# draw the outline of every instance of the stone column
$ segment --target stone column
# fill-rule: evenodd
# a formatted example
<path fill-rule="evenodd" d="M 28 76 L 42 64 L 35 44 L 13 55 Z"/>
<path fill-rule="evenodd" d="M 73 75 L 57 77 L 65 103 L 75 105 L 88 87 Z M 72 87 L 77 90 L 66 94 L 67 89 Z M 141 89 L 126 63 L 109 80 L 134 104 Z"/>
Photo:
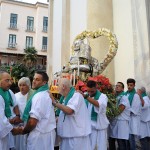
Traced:
<path fill-rule="evenodd" d="M 87 0 L 87 29 L 91 31 L 97 30 L 99 28 L 106 28 L 111 30 L 112 32 L 113 28 L 113 21 L 112 0 Z M 109 42 L 107 38 L 105 37 L 101 37 L 93 40 L 90 40 L 90 45 L 92 48 L 92 56 L 99 60 L 99 62 L 103 59 L 107 52 L 109 48 Z M 112 61 L 105 70 L 102 74 L 106 75 L 113 83 L 114 80 L 114 65 L 113 61 Z"/>
<path fill-rule="evenodd" d="M 70 1 L 68 0 L 63 0 L 62 7 L 62 46 L 61 51 L 62 55 L 61 60 L 61 64 L 62 66 L 67 63 L 67 59 L 69 62 L 70 54 L 69 52 L 70 48 Z"/>
<path fill-rule="evenodd" d="M 53 50 L 52 52 L 53 46 L 53 1 L 55 0 L 49 0 L 49 12 L 48 17 L 49 15 L 48 20 L 48 42 L 47 57 L 47 72 L 51 81 L 52 77 L 52 73 L 53 75 L 52 68 L 53 56 L 52 58 L 53 54 Z"/>

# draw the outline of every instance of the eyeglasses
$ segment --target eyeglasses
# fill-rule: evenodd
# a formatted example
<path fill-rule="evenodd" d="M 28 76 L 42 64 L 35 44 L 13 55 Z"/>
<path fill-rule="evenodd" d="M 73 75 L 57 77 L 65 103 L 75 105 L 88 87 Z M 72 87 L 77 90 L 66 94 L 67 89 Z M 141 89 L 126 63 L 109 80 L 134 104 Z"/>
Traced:
<path fill-rule="evenodd" d="M 120 85 L 115 85 L 115 87 L 123 87 Z"/>

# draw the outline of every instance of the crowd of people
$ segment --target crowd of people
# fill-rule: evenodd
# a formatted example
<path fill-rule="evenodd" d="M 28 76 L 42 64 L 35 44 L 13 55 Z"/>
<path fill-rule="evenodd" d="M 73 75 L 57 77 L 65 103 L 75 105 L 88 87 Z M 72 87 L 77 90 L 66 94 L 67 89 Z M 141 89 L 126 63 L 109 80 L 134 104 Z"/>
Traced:
<path fill-rule="evenodd" d="M 136 140 L 138 139 L 140 142 L 142 150 L 150 150 L 150 143 L 149 139 L 150 135 L 150 100 L 146 93 L 146 89 L 142 87 L 135 90 L 135 80 L 131 78 L 127 79 L 127 84 L 128 90 L 124 93 L 124 84 L 118 81 L 115 87 L 116 103 L 120 111 L 119 115 L 112 119 L 108 120 L 106 113 L 108 99 L 107 95 L 100 92 L 97 88 L 97 82 L 90 80 L 87 83 L 87 93 L 83 93 L 82 91 L 77 91 L 71 84 L 69 79 L 65 78 L 60 78 L 58 84 L 58 89 L 61 96 L 59 101 L 55 100 L 52 93 L 50 93 L 48 84 L 49 78 L 46 72 L 38 71 L 34 74 L 32 85 L 28 77 L 23 77 L 18 81 L 18 85 L 20 92 L 14 93 L 9 89 L 12 84 L 10 74 L 4 71 L 0 71 L 0 150 L 55 150 L 56 140 L 59 137 L 58 145 L 60 150 L 108 150 L 136 150 Z M 57 108 L 56 111 L 53 109 Z"/>

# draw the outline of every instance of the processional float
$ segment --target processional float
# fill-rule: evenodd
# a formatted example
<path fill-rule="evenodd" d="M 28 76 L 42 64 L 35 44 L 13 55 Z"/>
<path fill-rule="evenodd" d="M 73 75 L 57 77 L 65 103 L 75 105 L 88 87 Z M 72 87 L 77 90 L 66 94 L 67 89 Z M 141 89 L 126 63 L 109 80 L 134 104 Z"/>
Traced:
<path fill-rule="evenodd" d="M 56 73 L 55 72 L 54 80 L 52 83 L 51 88 L 51 92 L 53 93 L 57 93 L 57 82 L 60 77 L 64 77 L 69 78 L 73 85 L 74 87 L 78 80 L 85 81 L 86 81 L 89 76 L 96 76 L 100 74 L 105 70 L 108 65 L 112 60 L 116 54 L 117 53 L 118 45 L 118 43 L 115 34 L 114 34 L 109 30 L 105 28 L 99 28 L 98 30 L 94 31 L 84 31 L 78 35 L 76 37 L 71 48 L 71 56 L 69 62 L 70 63 L 65 64 L 60 72 Z M 109 41 L 109 48 L 107 53 L 104 58 L 100 62 L 95 58 L 91 56 L 91 52 L 92 50 L 88 41 L 89 39 L 93 39 L 101 37 L 102 36 L 106 36 Z"/>

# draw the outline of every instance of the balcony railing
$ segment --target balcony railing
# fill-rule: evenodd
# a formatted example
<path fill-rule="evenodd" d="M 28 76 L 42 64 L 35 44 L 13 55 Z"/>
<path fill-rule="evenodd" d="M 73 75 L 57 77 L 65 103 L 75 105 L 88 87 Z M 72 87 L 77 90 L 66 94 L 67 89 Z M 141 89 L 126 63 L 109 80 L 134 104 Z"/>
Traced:
<path fill-rule="evenodd" d="M 27 26 L 27 31 L 34 31 L 34 27 L 32 26 Z"/>
<path fill-rule="evenodd" d="M 27 45 L 25 46 L 27 50 L 27 48 L 32 48 L 34 46 L 32 45 Z"/>
<path fill-rule="evenodd" d="M 18 44 L 14 43 L 8 43 L 8 48 L 16 48 L 16 45 Z"/>
<path fill-rule="evenodd" d="M 47 51 L 47 45 L 42 45 L 42 51 Z"/>
<path fill-rule="evenodd" d="M 10 23 L 10 28 L 13 29 L 17 29 L 17 24 L 15 23 Z"/>
<path fill-rule="evenodd" d="M 43 26 L 43 32 L 47 32 L 48 27 L 47 26 Z"/>

